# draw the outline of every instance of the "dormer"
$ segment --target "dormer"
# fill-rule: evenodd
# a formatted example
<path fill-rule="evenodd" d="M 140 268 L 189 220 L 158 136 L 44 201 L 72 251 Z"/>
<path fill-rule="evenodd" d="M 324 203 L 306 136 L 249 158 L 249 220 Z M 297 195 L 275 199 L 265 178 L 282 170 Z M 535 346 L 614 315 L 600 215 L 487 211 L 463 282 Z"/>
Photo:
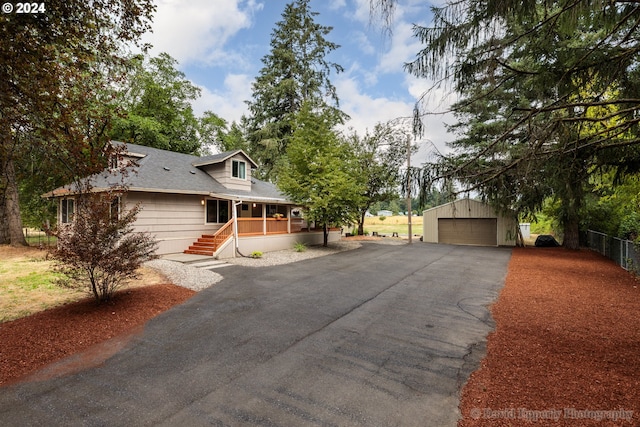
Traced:
<path fill-rule="evenodd" d="M 210 156 L 202 157 L 191 165 L 204 171 L 221 184 L 228 189 L 236 190 L 251 191 L 251 176 L 252 170 L 257 168 L 257 164 L 242 150 L 235 150 Z"/>
<path fill-rule="evenodd" d="M 112 153 L 109 158 L 108 162 L 108 166 L 110 170 L 115 170 L 132 166 L 136 166 L 139 160 L 147 156 L 145 154 L 133 152 L 128 150 L 116 150 L 116 152 Z M 113 144 L 124 144 L 119 142 L 113 142 Z"/>

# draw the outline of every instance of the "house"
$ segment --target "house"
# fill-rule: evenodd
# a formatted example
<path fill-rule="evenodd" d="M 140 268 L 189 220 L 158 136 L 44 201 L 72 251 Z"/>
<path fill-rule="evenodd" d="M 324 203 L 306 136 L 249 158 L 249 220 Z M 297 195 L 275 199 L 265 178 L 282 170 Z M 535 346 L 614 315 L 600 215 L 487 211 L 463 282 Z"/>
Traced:
<path fill-rule="evenodd" d="M 119 202 L 125 209 L 139 203 L 142 208 L 134 225 L 134 230 L 153 234 L 158 242 L 158 255 L 183 252 L 225 258 L 235 257 L 236 250 L 247 255 L 255 251 L 265 252 L 290 248 L 297 242 L 313 245 L 323 243 L 323 230 L 314 230 L 302 217 L 302 208 L 293 204 L 272 184 L 252 177 L 252 170 L 258 166 L 247 154 L 239 150 L 201 157 L 132 144 L 125 144 L 124 154 L 117 159 L 132 172 L 124 175 L 105 172 L 90 178 L 93 191 L 103 191 L 121 182 L 129 189 Z M 58 224 L 72 221 L 76 194 L 70 185 L 52 191 L 44 196 L 58 198 Z M 331 229 L 328 241 L 340 240 L 340 230 Z"/>
<path fill-rule="evenodd" d="M 377 212 L 377 216 L 382 216 L 389 217 L 393 215 L 392 211 L 388 210 L 381 210 Z"/>
<path fill-rule="evenodd" d="M 461 199 L 423 211 L 423 242 L 491 246 L 515 246 L 517 229 L 518 225 L 515 216 L 499 214 L 489 205 L 480 201 L 471 199 Z"/>

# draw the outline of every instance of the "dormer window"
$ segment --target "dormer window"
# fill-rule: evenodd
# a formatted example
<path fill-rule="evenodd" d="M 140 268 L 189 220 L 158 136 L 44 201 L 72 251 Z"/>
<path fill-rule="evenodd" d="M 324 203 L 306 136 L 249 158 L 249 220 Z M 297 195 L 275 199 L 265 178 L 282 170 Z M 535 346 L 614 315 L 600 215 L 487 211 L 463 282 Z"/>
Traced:
<path fill-rule="evenodd" d="M 238 160 L 232 160 L 232 177 L 240 179 L 246 179 L 246 162 Z"/>

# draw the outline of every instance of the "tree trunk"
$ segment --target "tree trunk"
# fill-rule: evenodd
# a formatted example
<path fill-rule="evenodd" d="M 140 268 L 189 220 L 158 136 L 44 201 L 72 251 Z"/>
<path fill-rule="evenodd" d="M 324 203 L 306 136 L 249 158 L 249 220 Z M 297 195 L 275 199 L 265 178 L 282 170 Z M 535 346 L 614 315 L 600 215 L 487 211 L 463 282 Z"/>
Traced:
<path fill-rule="evenodd" d="M 569 249 L 573 249 L 575 250 L 579 249 L 579 223 L 577 219 L 570 219 L 565 223 L 564 227 L 564 231 L 563 246 Z"/>
<path fill-rule="evenodd" d="M 323 246 L 326 247 L 328 246 L 328 237 L 329 229 L 326 223 L 323 226 Z"/>
<path fill-rule="evenodd" d="M 364 235 L 364 224 L 366 212 L 366 210 L 361 213 L 360 220 L 359 219 L 357 234 L 361 236 Z"/>
<path fill-rule="evenodd" d="M 28 246 L 23 233 L 19 202 L 18 190 L 13 159 L 9 156 L 5 164 L 4 174 L 1 178 L 2 183 L 1 187 L 5 188 L 4 200 L 4 204 L 6 219 L 6 231 L 9 236 L 9 241 L 12 246 Z"/>
<path fill-rule="evenodd" d="M 0 244 L 9 244 L 10 242 L 9 230 L 8 226 L 8 222 L 6 214 L 6 205 L 5 201 L 4 192 L 0 192 Z"/>

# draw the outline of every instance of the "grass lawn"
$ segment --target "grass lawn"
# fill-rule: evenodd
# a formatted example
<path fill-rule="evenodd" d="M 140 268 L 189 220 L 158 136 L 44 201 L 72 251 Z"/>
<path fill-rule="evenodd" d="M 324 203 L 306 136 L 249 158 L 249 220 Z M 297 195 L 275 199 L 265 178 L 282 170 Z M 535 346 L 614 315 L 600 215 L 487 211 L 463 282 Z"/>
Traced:
<path fill-rule="evenodd" d="M 365 218 L 365 224 L 364 229 L 370 236 L 373 232 L 377 232 L 380 235 L 386 235 L 390 236 L 395 232 L 402 236 L 408 236 L 408 216 L 400 216 L 382 217 L 386 219 L 382 220 L 376 216 Z M 422 235 L 423 230 L 422 226 L 423 222 L 423 216 L 414 216 L 411 218 L 412 222 L 412 235 Z"/>
<path fill-rule="evenodd" d="M 25 248 L 16 248 L 0 244 L 0 323 L 26 316 L 50 308 L 90 296 L 87 289 L 73 289 L 59 286 L 55 283 L 60 276 L 52 271 L 53 261 L 47 258 L 47 251 L 31 247 Z M 142 268 L 142 278 L 128 286 L 137 286 L 162 283 L 170 283 L 167 279 L 151 270 Z"/>
<path fill-rule="evenodd" d="M 47 251 L 31 248 L 14 248 L 7 246 L 0 246 L 0 322 L 16 319 L 51 307 L 82 298 L 87 293 L 80 291 L 56 286 L 55 281 L 59 276 L 51 270 L 52 261 L 46 259 Z"/>

